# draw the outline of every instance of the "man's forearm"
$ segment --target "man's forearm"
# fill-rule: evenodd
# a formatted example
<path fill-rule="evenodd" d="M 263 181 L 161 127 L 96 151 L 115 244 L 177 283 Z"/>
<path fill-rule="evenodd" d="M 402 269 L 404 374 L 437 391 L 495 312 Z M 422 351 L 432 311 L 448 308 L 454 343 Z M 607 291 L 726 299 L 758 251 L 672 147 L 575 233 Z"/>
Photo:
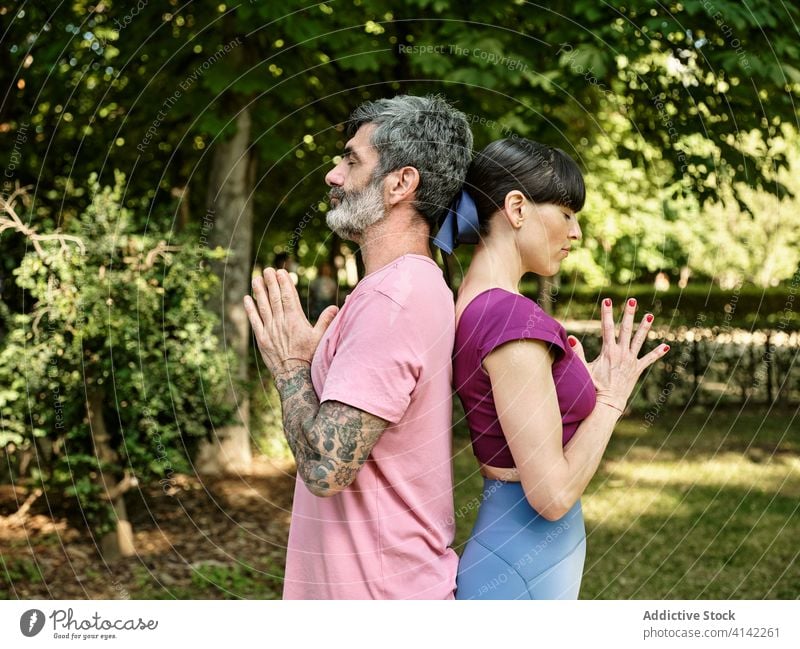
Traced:
<path fill-rule="evenodd" d="M 318 398 L 313 387 L 310 369 L 307 365 L 280 372 L 275 379 L 276 387 L 281 399 L 283 428 L 289 446 L 295 458 L 298 472 L 309 487 L 324 490 L 330 487 L 328 477 L 333 468 L 332 458 L 319 451 L 320 436 L 315 430 L 315 423 L 320 407 Z"/>
<path fill-rule="evenodd" d="M 306 365 L 281 372 L 276 378 L 276 385 L 282 403 L 284 433 L 295 457 L 298 473 L 312 493 L 319 496 L 330 496 L 349 486 L 353 481 L 388 424 L 386 420 L 337 401 L 327 401 L 321 406 L 312 384 L 310 370 Z"/>

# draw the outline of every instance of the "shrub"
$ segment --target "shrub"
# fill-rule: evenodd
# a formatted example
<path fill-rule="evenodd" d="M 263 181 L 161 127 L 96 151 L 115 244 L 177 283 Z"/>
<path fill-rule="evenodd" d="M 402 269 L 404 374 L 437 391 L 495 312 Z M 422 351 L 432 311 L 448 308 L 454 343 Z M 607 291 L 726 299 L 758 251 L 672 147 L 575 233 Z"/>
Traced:
<path fill-rule="evenodd" d="M 90 180 L 91 205 L 67 229 L 68 236 L 40 237 L 37 248 L 27 253 L 14 273 L 16 283 L 25 290 L 26 312 L 5 314 L 7 335 L 0 343 L 0 447 L 12 455 L 14 449 L 26 449 L 36 455 L 32 477 L 80 504 L 81 511 L 97 532 L 109 532 L 115 525 L 114 501 L 127 489 L 141 483 L 160 481 L 167 491 L 173 472 L 188 471 L 195 444 L 213 428 L 231 421 L 231 409 L 221 401 L 234 359 L 225 355 L 213 330 L 217 319 L 203 305 L 218 280 L 204 268 L 204 261 L 225 254 L 191 245 L 188 235 L 167 244 L 164 233 L 151 230 L 141 235 L 132 231 L 129 212 L 120 205 L 124 177 L 117 173 L 115 186 L 100 188 L 95 175 Z"/>

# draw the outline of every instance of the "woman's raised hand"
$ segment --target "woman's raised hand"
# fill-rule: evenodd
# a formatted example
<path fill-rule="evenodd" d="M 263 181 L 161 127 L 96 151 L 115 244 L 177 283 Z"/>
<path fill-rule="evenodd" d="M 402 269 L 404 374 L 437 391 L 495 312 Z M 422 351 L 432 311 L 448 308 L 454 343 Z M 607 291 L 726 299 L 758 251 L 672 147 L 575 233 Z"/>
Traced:
<path fill-rule="evenodd" d="M 648 367 L 663 357 L 669 350 L 669 345 L 661 344 L 640 359 L 638 356 L 653 322 L 653 314 L 647 314 L 642 320 L 633 339 L 631 339 L 636 308 L 636 299 L 629 299 L 625 306 L 618 339 L 615 335 L 615 327 L 611 300 L 607 298 L 602 301 L 601 312 L 601 320 L 603 344 L 600 354 L 594 361 L 587 363 L 581 343 L 573 335 L 568 338 L 576 353 L 585 364 L 591 376 L 597 391 L 597 401 L 605 403 L 623 411 L 634 388 L 642 372 Z"/>

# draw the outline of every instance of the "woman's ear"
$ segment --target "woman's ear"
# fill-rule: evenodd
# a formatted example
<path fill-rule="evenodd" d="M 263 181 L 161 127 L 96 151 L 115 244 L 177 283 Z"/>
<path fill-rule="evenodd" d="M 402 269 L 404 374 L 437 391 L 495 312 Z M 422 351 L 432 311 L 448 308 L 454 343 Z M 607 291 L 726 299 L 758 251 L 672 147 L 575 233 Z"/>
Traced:
<path fill-rule="evenodd" d="M 420 178 L 419 172 L 414 166 L 406 166 L 392 172 L 387 176 L 388 182 L 387 181 L 388 201 L 389 205 L 395 205 L 401 202 L 413 200 L 414 194 L 419 186 Z"/>
<path fill-rule="evenodd" d="M 524 220 L 523 210 L 526 199 L 524 195 L 518 190 L 512 190 L 506 195 L 504 203 L 504 212 L 508 221 L 512 228 L 517 229 L 521 227 Z"/>

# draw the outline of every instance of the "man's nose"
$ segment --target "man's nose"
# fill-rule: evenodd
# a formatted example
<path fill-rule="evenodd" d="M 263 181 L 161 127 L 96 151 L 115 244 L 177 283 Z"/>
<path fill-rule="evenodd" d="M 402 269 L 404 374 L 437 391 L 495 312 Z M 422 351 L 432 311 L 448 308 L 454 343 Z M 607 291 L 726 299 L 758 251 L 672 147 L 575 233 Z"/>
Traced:
<path fill-rule="evenodd" d="M 326 174 L 325 179 L 326 184 L 331 187 L 339 187 L 343 186 L 344 182 L 344 175 L 341 169 L 342 163 L 338 164 Z"/>

